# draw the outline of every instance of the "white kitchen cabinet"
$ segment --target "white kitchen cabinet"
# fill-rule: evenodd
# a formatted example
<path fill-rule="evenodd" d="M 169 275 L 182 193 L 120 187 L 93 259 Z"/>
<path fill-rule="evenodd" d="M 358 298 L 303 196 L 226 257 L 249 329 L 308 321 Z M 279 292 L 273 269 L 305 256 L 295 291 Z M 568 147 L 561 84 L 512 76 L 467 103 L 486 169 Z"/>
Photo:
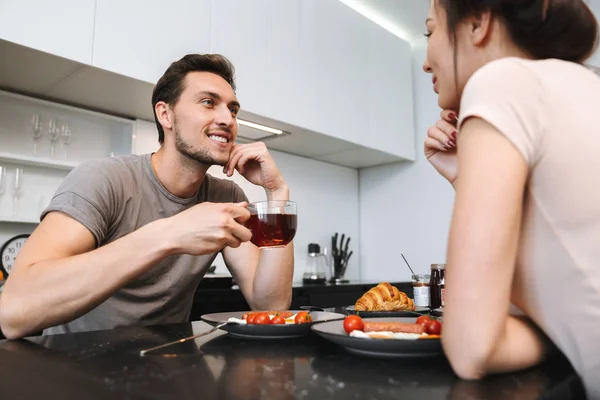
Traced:
<path fill-rule="evenodd" d="M 300 2 L 302 7 L 300 35 L 302 41 L 301 48 L 302 56 L 306 58 L 301 68 L 295 71 L 309 89 L 309 96 L 306 103 L 293 106 L 314 108 L 314 119 L 309 120 L 307 128 L 362 145 L 369 145 L 366 133 L 369 127 L 368 88 L 368 47 L 367 29 L 369 23 L 367 19 L 338 0 L 304 0 Z"/>
<path fill-rule="evenodd" d="M 316 142 L 310 151 L 313 156 L 328 156 L 353 149 L 350 144 L 410 159 L 414 159 L 411 53 L 410 45 L 337 0 L 259 0 L 248 2 L 237 0 L 213 0 L 211 11 L 211 51 L 225 54 L 236 66 L 238 94 L 244 110 L 341 140 L 337 149 L 321 149 Z"/>
<path fill-rule="evenodd" d="M 236 69 L 237 94 L 243 110 L 297 126 L 315 128 L 318 105 L 314 100 L 318 84 L 315 80 L 315 72 L 320 68 L 312 61 L 312 40 L 303 40 L 301 36 L 301 21 L 302 9 L 300 0 L 257 0 L 250 2 L 242 0 L 213 0 L 211 11 L 211 52 L 224 54 L 232 61 Z M 308 11 L 313 18 L 318 16 L 320 12 L 317 7 L 313 7 Z"/>
<path fill-rule="evenodd" d="M 93 30 L 95 0 L 0 0 L 0 39 L 9 41 L 86 64 L 90 64 L 92 59 Z"/>
<path fill-rule="evenodd" d="M 280 18 L 271 18 L 269 37 L 269 84 L 272 118 L 321 133 L 364 148 L 376 150 L 406 159 L 415 159 L 411 60 L 412 56 L 409 43 L 395 36 L 337 0 L 285 0 L 269 7 Z M 350 150 L 347 146 L 330 153 L 315 151 L 323 160 L 330 155 L 335 159 L 347 157 L 343 153 Z M 383 157 L 381 161 L 386 163 L 387 158 Z"/>
<path fill-rule="evenodd" d="M 270 116 L 269 97 L 267 88 L 269 84 L 268 79 L 270 72 L 268 54 L 268 26 L 270 17 L 269 9 L 272 4 L 282 0 L 254 0 L 250 1 L 230 0 L 212 0 L 211 13 L 210 52 L 224 55 L 232 62 L 236 70 L 236 76 L 237 96 L 244 110 L 266 116 Z"/>
<path fill-rule="evenodd" d="M 167 3 L 161 0 L 96 0 L 96 11 L 93 59 L 92 63 L 96 67 L 155 84 L 171 63 L 190 53 L 205 53 L 209 52 L 210 18 L 210 0 L 173 0 Z"/>
<path fill-rule="evenodd" d="M 271 105 L 270 109 L 271 113 L 270 117 L 296 126 L 308 128 L 315 125 L 315 120 L 317 107 L 313 96 L 316 91 L 311 89 L 317 85 L 314 81 L 312 72 L 309 68 L 310 51 L 306 52 L 308 46 L 301 36 L 301 4 L 302 0 L 288 0 L 282 1 L 272 0 L 268 11 L 270 16 L 269 21 L 268 43 L 269 49 L 268 63 L 269 67 L 269 80 L 268 93 Z"/>
<path fill-rule="evenodd" d="M 368 64 L 368 78 L 369 86 L 365 104 L 369 111 L 369 135 L 368 146 L 372 148 L 390 153 L 411 160 L 415 159 L 415 141 L 412 80 L 412 52 L 409 44 L 372 22 L 368 30 L 369 45 Z"/>

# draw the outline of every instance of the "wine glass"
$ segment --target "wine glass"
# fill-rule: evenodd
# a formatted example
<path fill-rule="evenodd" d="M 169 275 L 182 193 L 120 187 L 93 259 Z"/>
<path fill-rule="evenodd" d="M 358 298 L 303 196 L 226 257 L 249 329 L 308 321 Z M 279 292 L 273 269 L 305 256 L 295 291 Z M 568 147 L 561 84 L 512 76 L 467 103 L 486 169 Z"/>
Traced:
<path fill-rule="evenodd" d="M 0 166 L 0 196 L 4 193 L 6 182 L 6 168 L 2 166 Z"/>
<path fill-rule="evenodd" d="M 67 146 L 70 142 L 72 137 L 72 132 L 69 123 L 63 123 L 61 126 L 60 132 L 60 136 L 59 137 L 63 144 L 64 152 L 64 158 L 66 161 L 67 157 Z"/>
<path fill-rule="evenodd" d="M 51 157 L 54 157 L 54 143 L 58 140 L 60 133 L 60 129 L 57 122 L 54 118 L 49 119 L 48 132 L 48 136 L 51 143 Z"/>
<path fill-rule="evenodd" d="M 43 134 L 43 127 L 40 114 L 34 114 L 32 117 L 32 134 L 34 143 L 34 147 L 33 152 L 34 156 L 37 155 L 37 142 L 39 139 Z"/>
<path fill-rule="evenodd" d="M 295 238 L 297 227 L 297 207 L 295 202 L 291 201 L 262 201 L 248 204 L 248 210 L 250 213 L 250 217 L 244 224 L 252 233 L 251 242 L 260 248 L 271 248 L 284 247 Z"/>
<path fill-rule="evenodd" d="M 23 168 L 16 168 L 14 178 L 12 183 L 13 203 L 13 217 L 16 217 L 18 213 L 18 200 L 22 194 L 23 184 Z"/>

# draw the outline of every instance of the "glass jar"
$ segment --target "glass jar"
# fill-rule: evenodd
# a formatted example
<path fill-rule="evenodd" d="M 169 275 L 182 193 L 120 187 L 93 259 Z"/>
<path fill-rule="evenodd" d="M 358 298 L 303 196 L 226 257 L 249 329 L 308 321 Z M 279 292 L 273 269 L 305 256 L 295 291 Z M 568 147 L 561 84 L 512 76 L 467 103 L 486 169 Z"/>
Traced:
<path fill-rule="evenodd" d="M 426 274 L 418 274 L 416 275 L 412 275 L 412 282 L 414 302 L 415 307 L 429 307 L 430 301 L 430 275 Z"/>
<path fill-rule="evenodd" d="M 444 306 L 445 290 L 445 274 L 446 264 L 431 264 L 430 291 L 430 302 L 429 306 L 431 310 L 435 310 Z"/>

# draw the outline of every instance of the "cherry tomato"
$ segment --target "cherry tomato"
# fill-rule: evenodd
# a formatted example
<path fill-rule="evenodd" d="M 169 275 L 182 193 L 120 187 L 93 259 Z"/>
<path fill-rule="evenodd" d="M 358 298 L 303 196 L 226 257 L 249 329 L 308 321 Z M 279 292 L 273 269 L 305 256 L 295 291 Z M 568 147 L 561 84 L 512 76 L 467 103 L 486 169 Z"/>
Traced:
<path fill-rule="evenodd" d="M 418 317 L 415 322 L 416 324 L 421 325 L 427 330 L 427 324 L 431 319 L 429 316 L 423 315 L 419 317 Z"/>
<path fill-rule="evenodd" d="M 272 318 L 270 323 L 273 324 L 285 324 L 286 322 L 284 317 L 283 319 L 283 317 L 279 315 Z"/>
<path fill-rule="evenodd" d="M 364 329 L 364 325 L 361 317 L 360 317 L 356 315 L 350 315 L 345 318 L 343 326 L 344 326 L 344 329 L 348 334 L 355 330 L 357 330 L 361 331 Z"/>
<path fill-rule="evenodd" d="M 247 324 L 254 324 L 255 316 L 256 318 L 257 313 L 249 313 L 249 314 L 246 319 Z"/>
<path fill-rule="evenodd" d="M 254 319 L 253 323 L 256 324 L 270 324 L 271 322 L 271 320 L 268 314 L 264 313 L 258 313 Z"/>
<path fill-rule="evenodd" d="M 309 315 L 308 312 L 302 311 L 297 314 L 294 321 L 296 323 L 294 324 L 299 324 L 312 322 L 312 316 Z"/>
<path fill-rule="evenodd" d="M 426 331 L 426 333 L 433 335 L 440 335 L 441 333 L 442 325 L 439 321 L 434 319 L 430 319 L 427 323 L 425 327 Z"/>

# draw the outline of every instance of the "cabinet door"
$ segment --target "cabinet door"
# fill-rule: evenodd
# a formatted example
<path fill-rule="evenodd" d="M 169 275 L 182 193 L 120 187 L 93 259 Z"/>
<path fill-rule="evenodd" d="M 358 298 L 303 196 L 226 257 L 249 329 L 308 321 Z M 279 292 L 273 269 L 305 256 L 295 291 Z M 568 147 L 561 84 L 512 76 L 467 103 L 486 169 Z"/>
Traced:
<path fill-rule="evenodd" d="M 210 52 L 222 54 L 232 62 L 236 70 L 236 76 L 237 96 L 244 110 L 266 116 L 270 116 L 268 90 L 267 90 L 269 70 L 267 37 L 271 0 L 254 0 L 250 1 L 230 0 L 212 0 L 211 12 Z"/>
<path fill-rule="evenodd" d="M 415 156 L 415 142 L 412 79 L 412 56 L 410 44 L 373 23 L 369 28 L 369 51 L 368 62 L 369 89 L 368 93 L 369 115 L 369 147 L 413 160 Z"/>
<path fill-rule="evenodd" d="M 316 114 L 312 126 L 307 127 L 322 133 L 359 144 L 369 145 L 366 138 L 369 125 L 367 68 L 368 42 L 367 34 L 368 20 L 338 0 L 302 0 L 301 38 L 304 42 L 302 55 L 307 58 L 306 84 L 310 86 L 309 106 L 313 108 Z"/>
<path fill-rule="evenodd" d="M 161 0 L 97 0 L 94 42 L 93 63 L 96 67 L 155 84 L 171 63 L 190 53 L 206 53 L 209 49 L 210 19 L 210 0 L 173 0 L 167 3 Z"/>
<path fill-rule="evenodd" d="M 268 34 L 269 50 L 269 83 L 268 90 L 271 107 L 271 117 L 278 120 L 300 127 L 309 128 L 315 125 L 316 107 L 313 97 L 316 90 L 312 89 L 316 84 L 313 77 L 312 70 L 309 71 L 309 59 L 311 55 L 308 43 L 302 40 L 301 33 L 301 0 L 272 0 L 269 9 L 269 30 Z"/>
<path fill-rule="evenodd" d="M 95 0 L 0 0 L 0 38 L 12 42 L 83 63 L 91 64 L 92 54 L 94 15 Z"/>

